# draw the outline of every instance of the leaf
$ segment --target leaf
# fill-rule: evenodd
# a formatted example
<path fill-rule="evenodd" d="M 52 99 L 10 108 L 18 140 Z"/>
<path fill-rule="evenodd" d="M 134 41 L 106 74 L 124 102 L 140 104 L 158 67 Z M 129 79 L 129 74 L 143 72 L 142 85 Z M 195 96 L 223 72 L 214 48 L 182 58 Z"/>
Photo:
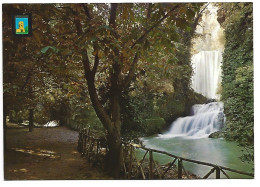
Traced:
<path fill-rule="evenodd" d="M 182 28 L 182 29 L 186 29 L 187 23 L 185 19 L 181 18 L 177 18 L 176 21 L 176 26 Z"/>
<path fill-rule="evenodd" d="M 100 25 L 102 26 L 98 27 L 98 31 L 100 29 L 113 30 L 113 28 L 107 25 Z"/>
<path fill-rule="evenodd" d="M 189 33 L 192 29 L 191 27 L 187 26 L 186 29 Z"/>
<path fill-rule="evenodd" d="M 41 49 L 41 53 L 45 53 L 50 49 L 52 49 L 56 54 L 59 50 L 56 48 L 51 46 L 47 46 Z"/>
<path fill-rule="evenodd" d="M 195 12 L 190 9 L 188 9 L 186 13 L 187 15 L 188 20 L 192 20 L 194 17 L 195 16 Z"/>

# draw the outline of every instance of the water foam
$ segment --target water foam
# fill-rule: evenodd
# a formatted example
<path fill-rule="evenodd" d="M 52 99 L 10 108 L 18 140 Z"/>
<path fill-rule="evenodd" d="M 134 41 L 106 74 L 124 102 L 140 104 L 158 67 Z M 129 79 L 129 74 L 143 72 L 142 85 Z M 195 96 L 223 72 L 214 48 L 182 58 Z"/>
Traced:
<path fill-rule="evenodd" d="M 160 134 L 158 138 L 169 138 L 183 136 L 193 138 L 202 138 L 207 137 L 212 133 L 218 131 L 223 127 L 224 123 L 224 114 L 223 103 L 221 102 L 211 102 L 213 103 L 203 104 L 197 104 L 192 107 L 192 116 L 182 117 L 173 122 L 169 131 L 164 134 Z"/>

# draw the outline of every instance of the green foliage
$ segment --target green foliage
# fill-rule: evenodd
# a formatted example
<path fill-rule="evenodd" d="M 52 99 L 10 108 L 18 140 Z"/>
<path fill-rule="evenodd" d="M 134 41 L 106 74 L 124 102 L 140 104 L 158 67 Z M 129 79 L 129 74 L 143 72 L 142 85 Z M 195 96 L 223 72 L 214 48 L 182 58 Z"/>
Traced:
<path fill-rule="evenodd" d="M 243 162 L 247 162 L 253 165 L 252 168 L 253 171 L 254 169 L 254 164 L 253 166 L 254 162 L 253 164 L 254 158 L 254 146 L 252 145 L 250 146 L 246 146 L 245 149 L 242 150 L 243 154 L 240 158 Z"/>
<path fill-rule="evenodd" d="M 165 120 L 164 119 L 159 117 L 155 117 L 155 118 L 146 119 L 143 125 L 144 125 L 145 129 L 147 129 L 146 132 L 147 130 L 147 134 L 153 134 L 160 133 L 161 131 L 161 130 L 165 124 Z"/>
<path fill-rule="evenodd" d="M 51 46 L 47 46 L 41 49 L 41 53 L 45 53 L 50 49 L 51 49 L 55 52 L 57 53 L 59 50 L 56 48 Z"/>
<path fill-rule="evenodd" d="M 222 25 L 224 26 L 226 39 L 225 50 L 223 54 L 223 63 L 222 68 L 223 72 L 222 91 L 222 101 L 223 99 L 226 118 L 226 139 L 237 141 L 242 146 L 248 147 L 251 153 L 253 152 L 254 136 L 254 116 L 253 77 L 253 3 L 231 3 L 226 5 L 224 3 L 223 7 L 226 12 L 225 22 Z M 242 158 L 253 161 L 253 155 L 247 154 Z"/>
<path fill-rule="evenodd" d="M 9 121 L 13 123 L 22 123 L 23 121 L 28 119 L 29 113 L 29 112 L 25 110 L 23 111 L 17 111 L 17 112 L 13 110 L 11 110 L 8 115 L 9 115 Z"/>
<path fill-rule="evenodd" d="M 188 90 L 187 97 L 183 97 L 182 90 L 178 90 L 173 93 L 162 93 L 159 91 L 151 90 L 147 90 L 137 90 L 133 91 L 126 95 L 124 94 L 121 100 L 122 126 L 122 132 L 123 136 L 130 136 L 135 138 L 137 137 L 151 135 L 161 133 L 168 128 L 169 125 L 176 119 L 181 116 L 185 116 L 189 114 L 191 106 L 197 103 L 205 103 L 207 99 L 201 95 L 196 93 L 191 90 Z M 133 95 L 136 91 L 139 94 Z"/>
<path fill-rule="evenodd" d="M 147 63 L 144 63 L 140 72 L 136 72 L 136 78 L 129 92 L 123 94 L 123 97 L 121 101 L 122 123 L 122 129 L 123 135 L 127 135 L 132 131 L 140 133 L 133 133 L 132 137 L 156 134 L 164 130 L 176 119 L 181 116 L 184 116 L 189 114 L 191 106 L 196 103 L 204 103 L 206 98 L 194 92 L 190 87 L 190 82 L 192 74 L 192 71 L 190 55 L 191 39 L 193 36 L 197 23 L 188 24 L 181 19 L 177 19 L 175 23 L 181 28 L 177 28 L 175 24 L 171 23 L 172 31 L 167 34 L 170 39 L 175 42 L 169 44 L 175 48 L 156 48 L 156 45 L 149 45 L 152 44 L 148 41 L 149 49 L 146 58 Z M 159 31 L 151 34 L 154 38 L 161 37 L 157 39 L 159 40 L 163 39 Z M 189 8 L 187 11 L 188 17 L 194 16 L 193 12 Z M 156 58 L 159 53 L 160 58 L 159 62 Z M 162 43 L 167 43 L 167 39 Z M 151 37 L 151 41 L 155 39 Z M 194 17 L 192 19 L 194 22 Z"/>
<path fill-rule="evenodd" d="M 35 110 L 35 122 L 44 123 L 49 120 L 60 120 L 61 125 L 67 125 L 76 129 L 91 126 L 96 129 L 102 131 L 101 124 L 92 108 L 85 77 L 92 75 L 94 71 L 85 75 L 88 64 L 91 70 L 96 64 L 97 66 L 94 83 L 97 91 L 99 108 L 104 109 L 107 116 L 111 118 L 112 106 L 111 108 L 113 87 L 111 78 L 115 71 L 120 71 L 116 81 L 119 85 L 119 90 L 125 91 L 129 85 L 123 87 L 128 75 L 134 82 L 129 86 L 135 89 L 121 95 L 121 115 L 123 120 L 122 131 L 126 132 L 130 129 L 150 134 L 158 132 L 158 128 L 162 128 L 164 122 L 168 115 L 175 117 L 187 110 L 187 100 L 182 98 L 186 98 L 190 92 L 189 84 L 192 71 L 189 58 L 190 38 L 194 30 L 193 21 L 203 3 L 170 3 L 164 4 L 156 3 L 146 4 L 148 3 L 119 4 L 115 13 L 115 26 L 109 24 L 111 13 L 109 4 L 61 4 L 7 4 L 3 6 L 4 65 L 4 102 L 9 103 L 8 109 L 26 110 L 32 106 Z M 19 40 L 12 37 L 10 17 L 17 12 L 24 12 L 37 10 L 33 17 L 33 36 Z M 87 65 L 82 63 L 87 56 L 89 61 Z M 138 56 L 138 61 L 134 62 L 134 56 Z M 147 120 L 152 123 L 149 127 Z M 134 72 L 133 78 L 130 72 Z"/>
<path fill-rule="evenodd" d="M 154 113 L 153 108 L 153 99 L 152 95 L 144 93 L 139 93 L 138 95 L 134 96 L 132 96 L 128 94 L 124 94 L 122 98 L 121 99 L 121 103 L 122 123 L 122 132 L 126 137 L 129 132 L 130 131 L 137 132 L 141 132 L 142 136 L 146 135 L 146 131 L 145 127 L 141 124 L 144 124 L 145 120 L 152 117 Z"/>
<path fill-rule="evenodd" d="M 73 129 L 77 130 L 85 128 L 90 128 L 95 131 L 99 132 L 103 132 L 104 130 L 102 124 L 96 115 L 96 114 L 93 108 L 92 107 L 88 109 L 87 108 L 75 109 L 77 110 L 72 112 L 72 113 L 68 119 L 68 123 L 67 125 Z"/>

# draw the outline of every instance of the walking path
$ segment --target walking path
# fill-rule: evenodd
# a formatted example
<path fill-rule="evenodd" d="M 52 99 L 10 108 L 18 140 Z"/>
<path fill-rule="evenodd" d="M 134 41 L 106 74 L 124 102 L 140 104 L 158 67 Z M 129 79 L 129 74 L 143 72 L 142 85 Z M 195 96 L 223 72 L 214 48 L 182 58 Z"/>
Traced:
<path fill-rule="evenodd" d="M 27 128 L 12 128 L 7 129 L 7 149 L 4 153 L 4 180 L 38 180 L 42 179 L 47 180 L 53 180 L 68 179 L 72 180 L 77 179 L 77 180 L 92 179 L 110 179 L 102 171 L 90 165 L 85 158 L 82 157 L 77 151 L 78 132 L 69 129 L 65 127 L 57 127 L 53 128 L 35 128 L 33 132 L 28 132 Z"/>

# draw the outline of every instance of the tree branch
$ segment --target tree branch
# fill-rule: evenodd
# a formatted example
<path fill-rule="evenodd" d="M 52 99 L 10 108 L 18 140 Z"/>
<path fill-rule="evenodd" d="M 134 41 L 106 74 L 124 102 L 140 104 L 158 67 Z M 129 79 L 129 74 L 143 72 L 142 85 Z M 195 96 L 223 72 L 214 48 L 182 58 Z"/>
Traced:
<path fill-rule="evenodd" d="M 151 31 L 167 18 L 173 11 L 179 7 L 179 5 L 176 5 L 167 13 L 157 22 L 147 30 L 135 41 L 131 47 L 132 48 L 138 43 L 142 41 Z M 135 67 L 138 61 L 139 57 L 138 52 L 136 52 L 131 66 L 128 74 L 122 82 L 122 85 L 121 85 L 123 88 L 127 87 L 130 83 L 134 75 L 134 73 Z M 149 4 L 148 7 L 147 16 L 147 20 L 149 19 L 151 15 L 150 16 L 151 10 L 151 4 Z"/>
<path fill-rule="evenodd" d="M 151 16 L 152 4 L 153 3 L 148 3 L 147 12 L 147 22 L 149 20 Z"/>
<path fill-rule="evenodd" d="M 92 70 L 93 77 L 94 76 L 95 76 L 99 63 L 98 51 L 98 47 L 96 42 L 93 43 L 94 51 L 96 51 L 94 63 Z"/>
<path fill-rule="evenodd" d="M 88 75 L 89 77 L 91 73 L 90 64 L 89 58 L 87 52 L 87 51 L 83 52 L 81 53 L 83 53 L 82 58 L 83 65 L 85 72 L 85 76 L 87 79 Z"/>
<path fill-rule="evenodd" d="M 191 29 L 191 34 L 192 36 L 195 32 L 197 25 L 199 25 L 199 22 L 198 24 L 200 17 L 201 19 L 202 14 L 209 4 L 208 2 L 205 7 L 197 14 L 197 16 L 194 20 L 193 24 L 191 25 L 192 31 Z M 201 24 L 200 26 L 202 27 Z"/>
<path fill-rule="evenodd" d="M 82 61 L 84 69 L 85 77 L 86 81 L 87 79 L 88 89 L 89 93 L 93 108 L 94 108 L 97 115 L 100 120 L 105 128 L 109 131 L 111 131 L 111 121 L 100 101 L 98 97 L 97 91 L 95 85 L 95 74 L 99 63 L 98 52 L 98 47 L 96 42 L 94 42 L 93 45 L 94 50 L 96 50 L 95 60 L 94 65 L 92 70 L 91 71 L 90 64 L 90 63 L 87 50 L 82 50 Z M 74 18 L 74 23 L 76 27 L 78 36 L 81 36 L 83 32 L 82 27 L 82 26 L 79 19 Z M 90 13 L 88 12 L 89 13 L 86 12 L 87 8 L 86 6 L 83 6 L 86 14 Z M 86 17 L 91 18 L 90 14 Z M 72 14 L 76 16 L 76 12 L 73 13 L 75 14 Z"/>
<path fill-rule="evenodd" d="M 93 67 L 91 72 L 94 77 L 95 75 L 99 64 L 98 49 L 98 45 L 96 41 L 94 42 L 93 43 L 93 47 L 94 51 L 96 51 L 94 63 Z M 88 20 L 89 21 L 93 20 L 92 19 L 92 15 L 91 17 L 90 11 L 87 5 L 86 4 L 82 4 L 83 7 Z"/>
<path fill-rule="evenodd" d="M 21 88 L 21 90 L 22 92 L 28 83 L 32 75 L 33 70 L 36 65 L 36 62 L 35 62 L 32 67 L 29 71 L 26 77 L 26 78 L 25 82 Z"/>
<path fill-rule="evenodd" d="M 91 71 L 90 66 L 90 64 L 88 56 L 86 52 L 84 52 L 82 56 L 84 58 L 82 59 L 85 75 L 85 77 L 87 81 L 89 94 L 91 99 L 92 105 L 94 108 L 98 117 L 101 121 L 105 128 L 106 129 L 109 131 L 111 131 L 111 125 L 110 127 L 111 121 L 105 110 L 100 101 L 98 97 L 97 91 L 95 85 L 95 74 Z M 94 67 L 93 69 L 98 66 L 98 64 L 96 60 L 95 61 Z"/>
<path fill-rule="evenodd" d="M 109 26 L 113 27 L 114 28 L 115 28 L 116 14 L 116 12 L 118 5 L 117 3 L 111 3 L 110 15 Z"/>
<path fill-rule="evenodd" d="M 25 82 L 21 88 L 21 91 L 23 91 L 26 86 L 27 85 L 32 74 L 32 68 L 28 73 L 26 77 L 26 78 Z"/>
<path fill-rule="evenodd" d="M 205 9 L 209 6 L 210 3 L 207 3 L 205 6 L 199 13 L 201 15 Z"/>
<path fill-rule="evenodd" d="M 143 41 L 144 38 L 156 27 L 168 17 L 173 11 L 179 7 L 178 3 L 177 5 L 176 5 L 167 13 L 157 22 L 153 25 L 140 36 L 142 37 L 140 37 L 135 41 L 131 47 L 132 48 L 138 43 Z"/>
<path fill-rule="evenodd" d="M 131 82 L 132 78 L 133 78 L 134 74 L 135 67 L 138 61 L 139 57 L 138 52 L 136 52 L 136 53 L 131 66 L 128 74 L 122 82 L 122 83 L 121 87 L 124 88 L 128 87 Z"/>
<path fill-rule="evenodd" d="M 77 31 L 77 33 L 80 37 L 81 36 L 83 32 L 82 28 L 82 24 L 81 24 L 79 19 L 76 17 L 77 13 L 75 11 L 71 10 L 74 16 L 75 16 L 73 20 Z"/>
<path fill-rule="evenodd" d="M 86 4 L 82 4 L 83 7 L 86 15 L 89 21 L 90 20 L 92 19 L 89 8 L 88 7 Z"/>

